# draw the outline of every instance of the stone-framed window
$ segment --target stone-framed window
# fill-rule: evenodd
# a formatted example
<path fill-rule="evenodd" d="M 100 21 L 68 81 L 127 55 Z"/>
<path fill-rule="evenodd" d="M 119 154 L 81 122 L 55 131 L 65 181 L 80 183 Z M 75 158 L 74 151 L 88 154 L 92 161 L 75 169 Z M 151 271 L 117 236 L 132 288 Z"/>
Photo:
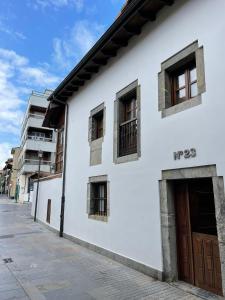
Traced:
<path fill-rule="evenodd" d="M 105 132 L 105 116 L 106 110 L 104 104 L 105 103 L 102 103 L 91 111 L 90 113 L 89 122 L 89 137 L 88 137 L 90 148 L 90 165 L 92 166 L 97 165 L 102 163 L 102 146 L 104 138 Z"/>
<path fill-rule="evenodd" d="M 136 160 L 140 157 L 141 153 L 140 144 L 140 87 L 138 84 L 138 79 L 116 94 L 116 99 L 114 103 L 114 164 L 123 163 Z"/>
<path fill-rule="evenodd" d="M 109 213 L 109 182 L 107 178 L 107 175 L 101 175 L 103 176 L 98 176 L 90 177 L 89 180 L 87 187 L 87 209 L 88 217 L 91 219 L 107 222 L 108 221 Z"/>
<path fill-rule="evenodd" d="M 204 54 L 203 47 L 198 47 L 198 41 L 196 41 L 185 48 L 161 64 L 161 71 L 158 75 L 159 93 L 159 109 L 162 113 L 162 117 L 166 117 L 197 105 L 201 104 L 202 100 L 201 95 L 206 91 L 205 81 L 204 58 Z"/>

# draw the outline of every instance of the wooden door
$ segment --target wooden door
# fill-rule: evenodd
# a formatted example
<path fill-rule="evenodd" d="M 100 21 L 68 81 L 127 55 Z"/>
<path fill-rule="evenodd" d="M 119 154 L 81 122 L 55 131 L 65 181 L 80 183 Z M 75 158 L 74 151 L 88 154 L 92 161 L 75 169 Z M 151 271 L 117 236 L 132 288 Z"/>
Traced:
<path fill-rule="evenodd" d="M 217 236 L 210 235 L 199 233 L 193 233 L 193 249 L 194 263 L 195 281 L 195 285 L 199 287 L 213 292 L 217 294 L 222 295 L 221 268 L 219 253 L 218 239 Z"/>
<path fill-rule="evenodd" d="M 218 241 L 216 225 L 215 210 L 212 183 L 208 180 L 200 180 L 196 181 L 182 182 L 175 185 L 175 201 L 176 217 L 177 239 L 178 269 L 179 279 L 197 286 L 204 289 L 220 295 L 222 295 L 222 290 L 221 267 Z"/>
<path fill-rule="evenodd" d="M 192 243 L 189 206 L 188 185 L 185 183 L 178 183 L 180 184 L 175 186 L 175 203 L 176 217 L 177 239 L 177 243 L 178 265 L 178 271 L 179 279 L 189 283 L 194 284 L 193 256 L 192 253 Z"/>
<path fill-rule="evenodd" d="M 49 223 L 50 223 L 51 215 L 51 199 L 48 199 L 47 208 L 47 213 L 46 222 Z"/>

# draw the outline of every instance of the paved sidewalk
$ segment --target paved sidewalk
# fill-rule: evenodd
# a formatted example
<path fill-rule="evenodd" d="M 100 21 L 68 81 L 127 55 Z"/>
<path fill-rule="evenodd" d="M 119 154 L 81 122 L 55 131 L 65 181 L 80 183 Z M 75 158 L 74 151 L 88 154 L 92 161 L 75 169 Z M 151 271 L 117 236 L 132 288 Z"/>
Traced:
<path fill-rule="evenodd" d="M 193 300 L 202 299 L 186 292 L 174 286 L 154 280 L 147 276 L 75 244 L 65 239 L 61 239 L 55 234 L 49 231 L 40 224 L 34 223 L 30 215 L 30 207 L 26 204 L 22 205 L 13 203 L 13 201 L 0 197 L 0 300 L 10 299 L 61 300 L 116 299 L 152 299 Z M 11 258 L 12 262 L 5 263 L 3 259 Z M 208 299 L 213 298 L 208 296 Z"/>

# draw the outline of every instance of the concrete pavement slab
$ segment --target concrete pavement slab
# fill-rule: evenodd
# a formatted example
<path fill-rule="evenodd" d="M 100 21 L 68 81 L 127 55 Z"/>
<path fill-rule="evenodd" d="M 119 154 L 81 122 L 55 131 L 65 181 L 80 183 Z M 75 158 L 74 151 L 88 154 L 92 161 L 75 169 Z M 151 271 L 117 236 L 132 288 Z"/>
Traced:
<path fill-rule="evenodd" d="M 50 231 L 42 225 L 38 223 L 34 223 L 30 215 L 30 204 L 16 204 L 11 200 L 0 197 L 0 300 L 11 299 L 54 300 L 126 300 L 133 300 L 137 299 L 150 300 L 169 299 L 174 300 L 178 299 L 183 300 L 198 300 L 203 298 L 192 295 L 187 291 L 183 291 L 181 286 L 173 286 L 156 280 L 105 257 L 73 243 L 68 240 L 60 238 L 54 233 Z M 3 258 L 12 258 L 12 262 L 5 264 Z M 216 299 L 208 295 L 208 299 Z"/>

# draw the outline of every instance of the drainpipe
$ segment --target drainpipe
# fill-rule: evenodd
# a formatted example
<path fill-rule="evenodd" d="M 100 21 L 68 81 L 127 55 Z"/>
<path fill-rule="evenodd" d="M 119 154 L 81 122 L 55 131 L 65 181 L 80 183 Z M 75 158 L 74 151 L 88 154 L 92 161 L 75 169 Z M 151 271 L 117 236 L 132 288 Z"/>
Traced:
<path fill-rule="evenodd" d="M 65 202 L 65 193 L 66 175 L 66 164 L 67 158 L 66 160 L 67 154 L 67 141 L 68 123 L 68 104 L 53 97 L 53 102 L 56 103 L 61 104 L 65 106 L 65 117 L 64 136 L 63 155 L 63 171 L 62 188 L 61 205 L 60 224 L 60 229 L 59 236 L 62 237 L 63 237 L 64 227 L 64 220 Z"/>

